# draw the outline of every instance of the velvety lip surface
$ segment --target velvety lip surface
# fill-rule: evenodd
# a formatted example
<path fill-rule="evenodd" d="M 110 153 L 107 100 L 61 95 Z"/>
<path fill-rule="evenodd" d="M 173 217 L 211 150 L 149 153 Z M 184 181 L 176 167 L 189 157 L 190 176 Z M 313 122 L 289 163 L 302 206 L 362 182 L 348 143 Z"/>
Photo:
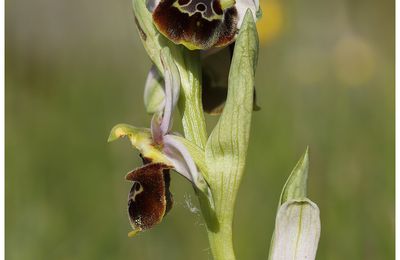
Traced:
<path fill-rule="evenodd" d="M 169 184 L 170 180 L 169 171 L 169 167 L 161 163 L 150 163 L 132 171 L 125 178 L 133 183 L 128 199 L 128 212 L 130 219 L 130 221 L 134 229 L 138 228 L 142 230 L 148 229 L 156 224 L 160 223 L 165 214 L 172 206 L 172 196 L 169 190 Z"/>
<path fill-rule="evenodd" d="M 207 49 L 213 47 L 219 47 L 227 45 L 233 41 L 237 31 L 237 12 L 236 7 L 231 7 L 225 10 L 221 9 L 219 2 L 215 0 L 211 2 L 202 0 L 181 1 L 167 0 L 163 0 L 158 4 L 153 13 L 153 19 L 159 31 L 175 43 L 179 44 L 183 44 L 190 49 Z"/>

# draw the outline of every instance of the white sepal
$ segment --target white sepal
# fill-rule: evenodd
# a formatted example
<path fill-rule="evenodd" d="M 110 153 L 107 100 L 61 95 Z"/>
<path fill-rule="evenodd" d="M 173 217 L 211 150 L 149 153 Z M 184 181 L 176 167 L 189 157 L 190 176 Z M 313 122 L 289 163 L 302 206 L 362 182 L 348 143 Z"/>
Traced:
<path fill-rule="evenodd" d="M 315 259 L 319 241 L 321 225 L 320 224 L 320 214 L 318 206 L 310 200 L 305 198 L 306 199 L 290 200 L 282 204 L 279 208 L 276 219 L 271 256 L 270 260 L 311 260 Z"/>

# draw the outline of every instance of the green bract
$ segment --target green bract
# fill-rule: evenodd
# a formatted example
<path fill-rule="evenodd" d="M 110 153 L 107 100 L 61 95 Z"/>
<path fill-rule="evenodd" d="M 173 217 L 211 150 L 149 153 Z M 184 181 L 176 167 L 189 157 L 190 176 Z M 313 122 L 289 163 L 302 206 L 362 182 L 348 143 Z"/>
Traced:
<path fill-rule="evenodd" d="M 146 110 L 147 113 L 152 114 L 158 112 L 163 108 L 164 104 L 165 94 L 163 90 L 163 85 L 165 84 L 163 79 L 160 75 L 156 67 L 152 66 L 149 73 L 145 84 L 144 97 L 144 103 Z"/>
<path fill-rule="evenodd" d="M 280 196 L 279 205 L 281 205 L 285 202 L 292 199 L 301 199 L 306 198 L 307 194 L 307 183 L 309 163 L 308 147 L 305 152 L 292 171 L 283 188 Z"/>
<path fill-rule="evenodd" d="M 245 18 L 235 46 L 229 77 L 227 101 L 225 107 L 217 124 L 210 136 L 206 146 L 205 154 L 207 166 L 209 170 L 209 182 L 214 196 L 216 212 L 218 218 L 224 228 L 225 232 L 231 232 L 233 216 L 234 206 L 238 190 L 244 170 L 248 144 L 253 106 L 254 79 L 258 53 L 258 37 L 254 21 L 251 12 L 248 11 Z M 233 250 L 226 245 L 232 242 L 230 236 L 226 234 L 221 234 L 223 235 L 214 237 L 215 241 L 211 246 L 219 247 L 224 244 L 225 248 L 211 248 L 220 254 L 217 259 L 234 259 L 234 255 Z M 226 239 L 230 239 L 230 241 L 221 242 Z"/>

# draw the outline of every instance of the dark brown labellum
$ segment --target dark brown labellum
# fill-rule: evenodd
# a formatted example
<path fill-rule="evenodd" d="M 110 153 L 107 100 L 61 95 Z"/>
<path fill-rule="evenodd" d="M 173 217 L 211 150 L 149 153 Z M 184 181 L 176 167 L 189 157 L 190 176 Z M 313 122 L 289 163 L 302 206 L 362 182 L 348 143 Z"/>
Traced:
<path fill-rule="evenodd" d="M 161 163 L 150 163 L 134 170 L 126 175 L 126 179 L 133 182 L 133 184 L 128 197 L 128 212 L 131 225 L 133 229 L 139 231 L 148 229 L 161 222 L 166 213 L 171 209 L 173 203 L 172 196 L 169 190 L 170 182 L 170 175 L 169 171 L 171 167 Z"/>
<path fill-rule="evenodd" d="M 207 49 L 213 47 L 225 46 L 233 41 L 237 31 L 237 11 L 235 6 L 222 10 L 219 0 L 161 0 L 153 12 L 153 19 L 159 31 L 171 40 L 177 44 L 183 44 L 190 49 Z"/>

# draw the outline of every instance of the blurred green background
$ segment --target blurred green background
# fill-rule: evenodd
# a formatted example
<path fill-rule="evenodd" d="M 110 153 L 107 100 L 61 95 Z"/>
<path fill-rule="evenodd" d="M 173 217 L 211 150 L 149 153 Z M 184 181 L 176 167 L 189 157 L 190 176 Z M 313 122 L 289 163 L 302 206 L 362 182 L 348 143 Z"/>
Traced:
<path fill-rule="evenodd" d="M 198 205 L 192 189 L 179 175 L 173 174 L 172 190 L 176 204 L 162 224 L 132 239 L 126 237 L 130 228 L 126 214 L 126 200 L 130 186 L 123 178 L 126 172 L 140 164 L 137 152 L 131 149 L 127 141 L 108 144 L 106 140 L 110 129 L 117 123 L 124 122 L 147 127 L 151 118 L 145 113 L 142 97 L 144 83 L 150 63 L 140 42 L 134 23 L 130 0 L 113 1 L 105 0 L 6 0 L 6 259 L 211 259 L 201 215 L 190 211 Z M 394 259 L 394 0 L 319 0 L 297 1 L 263 0 L 264 16 L 258 25 L 261 40 L 257 82 L 258 103 L 263 109 L 254 114 L 247 167 L 237 203 L 234 233 L 238 259 L 266 259 L 280 191 L 287 177 L 306 147 L 310 146 L 310 166 L 309 197 L 321 207 L 322 231 L 317 259 Z M 210 129 L 216 118 L 208 117 Z"/>

